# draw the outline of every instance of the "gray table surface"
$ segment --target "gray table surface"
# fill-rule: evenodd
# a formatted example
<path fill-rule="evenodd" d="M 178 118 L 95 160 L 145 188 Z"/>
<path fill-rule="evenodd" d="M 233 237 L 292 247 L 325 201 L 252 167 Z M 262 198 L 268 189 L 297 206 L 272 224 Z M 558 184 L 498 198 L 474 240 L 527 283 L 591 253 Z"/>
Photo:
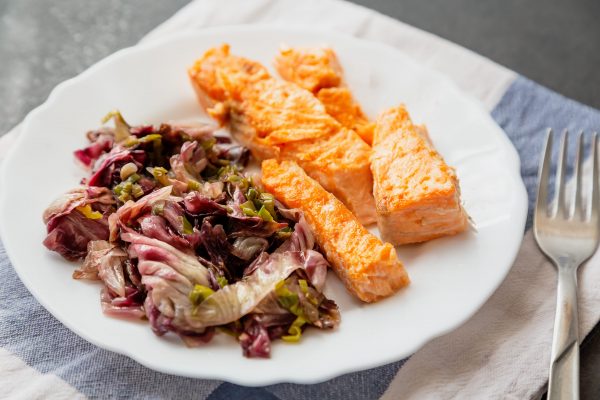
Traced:
<path fill-rule="evenodd" d="M 600 1 L 522 0 L 487 1 L 477 0 L 399 0 L 353 0 L 358 3 L 453 41 L 488 57 L 560 93 L 600 109 Z M 68 0 L 43 1 L 39 0 L 0 0 L 0 120 L 0 136 L 19 123 L 28 112 L 44 101 L 55 85 L 81 72 L 92 64 L 117 50 L 134 44 L 145 34 L 188 2 L 184 0 L 159 1 L 137 0 L 122 1 L 116 0 L 92 1 Z M 582 399 L 600 399 L 600 333 L 586 339 L 582 355 Z"/>

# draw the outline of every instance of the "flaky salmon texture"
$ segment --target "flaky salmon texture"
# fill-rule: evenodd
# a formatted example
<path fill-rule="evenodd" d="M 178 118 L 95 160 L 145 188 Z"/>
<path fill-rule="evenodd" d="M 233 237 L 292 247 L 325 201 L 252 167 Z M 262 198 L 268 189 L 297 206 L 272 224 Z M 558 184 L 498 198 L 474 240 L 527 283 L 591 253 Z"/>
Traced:
<path fill-rule="evenodd" d="M 344 83 L 342 68 L 334 51 L 329 47 L 295 48 L 283 46 L 275 59 L 275 67 L 283 79 L 296 84 L 312 92 L 323 104 L 328 114 L 345 127 L 354 130 L 368 145 L 372 143 L 374 124 L 369 120 L 353 97 L 349 89 Z"/>
<path fill-rule="evenodd" d="M 395 245 L 423 242 L 443 236 L 456 234 L 468 229 L 468 217 L 461 204 L 459 183 L 454 169 L 447 165 L 430 141 L 425 127 L 414 125 L 405 107 L 402 105 L 385 110 L 378 118 L 374 135 L 371 167 L 374 179 L 374 189 L 378 218 L 378 225 L 383 239 Z"/>
<path fill-rule="evenodd" d="M 372 191 L 372 176 L 370 170 L 370 147 L 351 129 L 345 127 L 328 114 L 322 103 L 309 91 L 295 84 L 273 78 L 261 64 L 248 59 L 230 54 L 228 44 L 208 50 L 188 71 L 189 76 L 202 106 L 214 117 L 223 124 L 228 124 L 234 137 L 250 149 L 255 157 L 260 160 L 271 158 L 295 161 L 313 178 L 345 204 L 364 225 L 375 222 L 376 216 Z"/>
<path fill-rule="evenodd" d="M 262 182 L 265 188 L 288 207 L 301 209 L 314 232 L 317 241 L 335 271 L 349 291 L 365 302 L 372 302 L 391 295 L 401 288 L 409 284 L 410 280 L 392 245 L 388 243 L 384 243 L 362 226 L 352 213 L 335 197 L 322 188 L 319 183 L 312 179 L 293 161 L 277 161 L 273 159 L 262 162 Z"/>

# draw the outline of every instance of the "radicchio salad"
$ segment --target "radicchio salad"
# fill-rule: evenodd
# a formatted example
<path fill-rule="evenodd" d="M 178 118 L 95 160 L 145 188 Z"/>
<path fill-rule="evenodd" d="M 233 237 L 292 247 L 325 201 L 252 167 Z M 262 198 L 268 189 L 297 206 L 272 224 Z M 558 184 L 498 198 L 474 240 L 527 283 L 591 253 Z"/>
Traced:
<path fill-rule="evenodd" d="M 249 151 L 216 132 L 213 125 L 188 126 L 172 124 L 129 126 L 119 112 L 111 112 L 104 121 L 113 120 L 114 128 L 104 127 L 87 133 L 89 146 L 75 152 L 75 157 L 92 173 L 81 181 L 82 186 L 68 192 L 51 204 L 42 216 L 47 227 L 45 246 L 72 261 L 83 259 L 83 263 L 73 274 L 74 279 L 98 280 L 102 283 L 100 299 L 104 313 L 110 316 L 134 319 L 146 319 L 157 336 L 172 332 L 180 336 L 189 347 L 210 341 L 218 329 L 238 339 L 246 357 L 269 357 L 272 340 L 298 341 L 307 325 L 325 329 L 335 328 L 340 323 L 340 313 L 335 302 L 326 298 L 322 292 L 329 264 L 317 247 L 311 231 L 299 210 L 286 209 L 269 193 L 263 191 L 250 175 L 243 172 L 250 157 Z"/>

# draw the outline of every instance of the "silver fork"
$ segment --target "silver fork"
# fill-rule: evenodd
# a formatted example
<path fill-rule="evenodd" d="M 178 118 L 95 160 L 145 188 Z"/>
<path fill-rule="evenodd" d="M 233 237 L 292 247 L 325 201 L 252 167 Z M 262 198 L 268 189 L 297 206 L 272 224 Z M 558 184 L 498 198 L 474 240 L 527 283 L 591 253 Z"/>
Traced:
<path fill-rule="evenodd" d="M 570 207 L 567 202 L 566 175 L 568 132 L 564 132 L 561 140 L 556 177 L 555 192 L 552 210 L 548 210 L 548 192 L 553 136 L 549 129 L 542 162 L 539 171 L 539 183 L 534 218 L 534 235 L 541 250 L 555 264 L 558 274 L 558 290 L 549 378 L 548 399 L 579 399 L 579 351 L 577 289 L 577 268 L 593 255 L 598 245 L 599 237 L 599 196 L 598 137 L 594 132 L 592 146 L 592 191 L 590 204 L 585 207 L 582 187 L 583 177 L 583 153 L 584 149 L 583 134 L 579 134 L 577 140 L 577 152 L 575 164 L 575 188 Z"/>

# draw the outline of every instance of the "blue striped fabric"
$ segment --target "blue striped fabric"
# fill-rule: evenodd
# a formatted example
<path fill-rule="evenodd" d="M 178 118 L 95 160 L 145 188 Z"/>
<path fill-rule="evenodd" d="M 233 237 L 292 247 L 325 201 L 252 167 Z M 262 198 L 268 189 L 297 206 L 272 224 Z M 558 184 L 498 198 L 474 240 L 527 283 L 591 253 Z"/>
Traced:
<path fill-rule="evenodd" d="M 0 274 L 2 281 L 0 288 L 0 346 L 19 357 L 30 366 L 41 372 L 55 374 L 90 398 L 105 398 L 142 399 L 163 398 L 226 400 L 233 399 L 280 399 L 284 400 L 322 398 L 346 400 L 379 398 L 403 364 L 405 360 L 370 370 L 345 375 L 320 384 L 312 385 L 281 384 L 260 388 L 246 388 L 228 383 L 183 378 L 159 373 L 146 368 L 126 357 L 95 347 L 71 332 L 47 312 L 30 294 L 18 278 L 0 243 Z M 563 97 L 524 78 L 518 78 L 507 91 L 492 113 L 495 120 L 506 132 L 519 152 L 522 162 L 522 174 L 530 196 L 530 205 L 533 198 L 538 159 L 546 128 L 578 130 L 600 130 L 600 112 Z"/>

